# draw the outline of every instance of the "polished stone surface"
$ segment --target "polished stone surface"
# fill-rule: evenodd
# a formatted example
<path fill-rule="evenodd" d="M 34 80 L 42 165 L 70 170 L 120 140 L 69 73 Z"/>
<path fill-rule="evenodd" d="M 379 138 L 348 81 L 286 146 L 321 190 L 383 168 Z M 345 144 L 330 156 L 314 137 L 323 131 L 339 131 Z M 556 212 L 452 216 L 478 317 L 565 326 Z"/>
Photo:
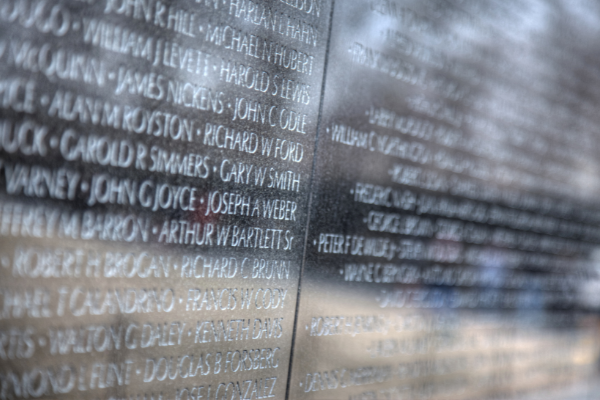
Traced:
<path fill-rule="evenodd" d="M 292 399 L 477 399 L 534 398 L 586 398 L 596 369 L 598 353 L 598 188 L 598 118 L 593 105 L 597 103 L 598 67 L 592 55 L 596 42 L 598 10 L 573 3 L 548 4 L 544 2 L 338 1 L 334 7 L 316 156 L 305 264 L 303 269 L 290 390 Z"/>
<path fill-rule="evenodd" d="M 591 399 L 597 392 L 600 231 L 600 186 L 598 94 L 600 71 L 597 63 L 600 7 L 589 2 L 494 1 L 328 0 L 0 0 L 0 400 L 28 398 L 153 400 L 314 399 L 382 400 L 407 399 Z"/>
<path fill-rule="evenodd" d="M 14 1 L 0 1 L 1 201 L 0 340 L 1 345 L 0 398 L 86 398 L 143 399 L 232 398 L 284 398 L 287 386 L 299 277 L 303 255 L 309 191 L 329 21 L 328 2 L 300 7 L 292 2 L 112 0 L 100 1 Z"/>

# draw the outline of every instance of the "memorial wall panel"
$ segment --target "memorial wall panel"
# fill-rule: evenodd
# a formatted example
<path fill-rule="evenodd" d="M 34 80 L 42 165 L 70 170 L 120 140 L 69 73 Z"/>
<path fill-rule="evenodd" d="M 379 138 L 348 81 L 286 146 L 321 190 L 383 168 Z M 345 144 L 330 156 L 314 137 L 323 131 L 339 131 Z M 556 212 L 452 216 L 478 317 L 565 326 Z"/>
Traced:
<path fill-rule="evenodd" d="M 600 353 L 600 167 L 599 66 L 600 6 L 585 1 L 363 0 L 0 0 L 0 399 L 220 400 L 295 399 L 389 400 L 412 399 L 596 399 L 600 391 L 598 364 Z"/>
<path fill-rule="evenodd" d="M 305 265 L 303 270 L 290 389 L 290 399 L 431 399 L 586 398 L 598 356 L 598 181 L 597 147 L 599 135 L 597 105 L 598 66 L 590 50 L 597 47 L 598 10 L 581 9 L 573 2 L 375 1 L 335 2 L 315 165 Z"/>
<path fill-rule="evenodd" d="M 309 188 L 329 19 L 328 1 L 316 2 L 308 7 L 282 1 L 209 0 L 183 1 L 137 0 L 72 1 L 12 0 L 0 2 L 0 69 L 2 197 L 0 207 L 1 254 L 0 285 L 0 398 L 180 399 L 283 398 L 286 390 L 300 267 L 303 253 Z"/>

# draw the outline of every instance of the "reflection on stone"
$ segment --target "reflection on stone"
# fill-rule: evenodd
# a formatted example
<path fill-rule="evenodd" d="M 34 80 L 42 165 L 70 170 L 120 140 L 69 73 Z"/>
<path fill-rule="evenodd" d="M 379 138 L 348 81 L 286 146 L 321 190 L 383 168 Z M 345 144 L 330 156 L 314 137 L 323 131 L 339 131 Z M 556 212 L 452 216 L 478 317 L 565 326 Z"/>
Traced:
<path fill-rule="evenodd" d="M 356 400 L 448 399 L 581 399 L 597 390 L 598 333 L 600 213 L 595 203 L 599 190 L 596 53 L 600 8 L 590 3 L 380 0 L 354 1 L 302 0 L 259 1 L 255 0 L 0 0 L 0 400 L 29 398 L 143 400 L 341 399 Z"/>
<path fill-rule="evenodd" d="M 316 156 L 314 185 L 290 387 L 290 399 L 472 399 L 585 398 L 593 381 L 600 349 L 596 338 L 598 329 L 597 271 L 598 215 L 594 200 L 599 187 L 596 157 L 597 116 L 590 107 L 595 101 L 596 69 L 591 56 L 599 10 L 590 7 L 583 14 L 578 5 L 551 5 L 540 2 L 386 1 L 335 2 L 323 104 Z"/>
<path fill-rule="evenodd" d="M 307 213 L 307 205 L 329 19 L 329 2 L 315 3 L 226 1 L 74 1 L 0 1 L 0 237 L 0 398 L 178 399 L 285 398 Z"/>

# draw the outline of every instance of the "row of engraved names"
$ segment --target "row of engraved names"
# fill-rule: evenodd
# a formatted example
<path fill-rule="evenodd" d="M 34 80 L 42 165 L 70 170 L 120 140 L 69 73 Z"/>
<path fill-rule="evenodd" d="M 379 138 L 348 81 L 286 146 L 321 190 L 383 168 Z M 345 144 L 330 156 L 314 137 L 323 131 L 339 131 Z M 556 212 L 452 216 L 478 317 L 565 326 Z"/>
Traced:
<path fill-rule="evenodd" d="M 63 207 L 49 205 L 28 205 L 21 202 L 4 201 L 0 207 L 2 214 L 1 220 L 3 225 L 2 236 L 38 238 L 51 238 L 110 241 L 128 243 L 139 242 L 143 243 L 154 242 L 166 244 L 177 244 L 193 246 L 244 248 L 263 250 L 291 251 L 299 243 L 293 231 L 282 229 L 232 224 L 220 224 L 193 220 L 165 218 L 158 221 L 147 215 L 133 213 L 71 210 Z"/>
<path fill-rule="evenodd" d="M 460 129 L 452 128 L 414 116 L 400 115 L 391 110 L 379 107 L 371 107 L 366 113 L 370 125 L 382 127 L 422 140 L 481 157 L 485 160 L 492 160 L 499 164 L 515 166 L 524 171 L 550 179 L 566 182 L 567 178 L 576 174 L 589 175 L 583 171 L 572 167 L 576 159 L 572 147 L 554 146 L 539 135 L 532 135 L 523 130 L 512 127 L 500 127 L 489 120 L 477 119 L 470 124 L 477 128 L 478 135 L 468 136 Z M 388 141 L 392 141 L 388 136 L 377 132 L 364 132 L 342 124 L 334 124 L 330 129 L 333 140 L 349 144 L 354 143 L 358 147 L 374 149 L 385 154 L 391 152 L 385 150 Z M 406 143 L 406 146 L 424 146 L 419 143 L 413 143 L 395 137 L 394 140 Z M 481 159 L 478 164 L 480 168 L 491 168 Z M 464 155 L 460 163 L 472 163 L 475 161 L 465 161 Z M 334 140 L 335 135 L 342 137 L 338 140 Z M 512 144 L 507 147 L 506 142 Z M 537 155 L 532 158 L 532 153 Z"/>
<path fill-rule="evenodd" d="M 557 216 L 550 212 L 544 212 L 544 203 L 538 203 L 542 211 L 533 212 L 461 198 L 417 192 L 409 189 L 397 189 L 392 187 L 360 182 L 356 182 L 350 193 L 354 198 L 354 202 L 394 209 L 398 212 L 406 211 L 417 214 L 410 216 L 418 219 L 420 215 L 426 214 L 448 218 L 455 218 L 462 221 L 454 221 L 454 235 L 461 236 L 469 222 L 485 224 L 499 225 L 518 230 L 531 231 L 570 238 L 581 238 L 593 241 L 598 235 L 594 233 L 595 229 L 593 225 L 567 219 L 565 213 L 571 211 L 567 209 Z M 381 222 L 378 216 L 389 215 L 385 212 L 369 211 L 368 222 Z M 401 218 L 400 214 L 390 214 L 389 222 L 395 221 L 397 216 Z M 439 219 L 443 225 L 445 219 Z"/>
<path fill-rule="evenodd" d="M 147 288 L 125 287 L 100 289 L 83 286 L 49 288 L 42 286 L 34 286 L 30 284 L 25 287 L 4 287 L 0 289 L 1 305 L 0 319 L 47 318 L 68 316 L 75 317 L 113 315 L 150 314 L 155 313 L 164 314 L 181 312 L 181 311 L 201 313 L 210 311 L 223 312 L 254 310 L 278 311 L 290 304 L 290 289 L 283 287 L 255 287 L 195 288 L 155 287 Z"/>
<path fill-rule="evenodd" d="M 67 363 L 49 366 L 38 366 L 18 371 L 9 370 L 0 376 L 0 388 L 3 394 L 13 397 L 32 397 L 53 396 L 74 393 L 84 394 L 85 392 L 120 387 L 154 384 L 156 391 L 165 381 L 176 380 L 180 382 L 170 396 L 163 392 L 136 394 L 131 395 L 148 398 L 184 400 L 202 398 L 235 398 L 248 400 L 280 397 L 276 390 L 277 376 L 271 376 L 275 371 L 263 372 L 256 378 L 257 372 L 238 377 L 234 375 L 228 378 L 241 380 L 198 384 L 197 380 L 208 382 L 208 375 L 217 375 L 221 379 L 228 379 L 226 375 L 232 372 L 256 367 L 275 369 L 283 363 L 273 355 L 280 349 L 263 348 L 211 353 L 185 354 L 178 356 L 148 358 L 138 361 L 127 357 L 124 361 L 108 362 L 99 361 L 79 364 Z M 179 386 L 195 380 L 190 386 Z M 256 363 L 252 357 L 260 357 Z"/>
<path fill-rule="evenodd" d="M 83 5 L 77 2 L 48 4 L 42 1 L 34 0 L 19 1 L 5 0 L 0 8 L 0 18 L 3 22 L 17 24 L 26 29 L 33 29 L 43 34 L 50 34 L 57 37 L 65 36 L 70 32 L 76 32 L 82 30 L 82 20 L 77 18 L 86 9 L 96 8 L 97 14 L 112 15 L 119 15 L 126 19 L 138 20 L 143 24 L 151 26 L 153 30 L 159 29 L 176 32 L 182 38 L 197 38 L 203 36 L 202 17 L 214 10 L 221 10 L 220 19 L 225 19 L 229 16 L 247 24 L 253 25 L 265 31 L 265 35 L 271 32 L 297 43 L 316 47 L 322 39 L 319 27 L 309 20 L 317 21 L 320 17 L 321 0 L 301 1 L 280 1 L 282 7 L 262 4 L 252 0 L 228 0 L 224 1 L 208 0 L 197 0 L 190 8 L 180 5 L 169 5 L 159 0 L 136 0 L 132 1 L 110 0 L 103 1 L 102 4 L 91 4 Z M 202 12 L 198 13 L 191 9 L 201 8 Z"/>
<path fill-rule="evenodd" d="M 363 151 L 377 152 L 386 156 L 421 165 L 486 181 L 497 181 L 506 186 L 511 185 L 530 191 L 538 191 L 569 198 L 577 197 L 578 192 L 583 192 L 589 198 L 600 186 L 597 178 L 591 173 L 575 168 L 572 163 L 566 165 L 550 159 L 542 162 L 514 151 L 511 147 L 497 142 L 488 142 L 478 147 L 479 142 L 484 143 L 483 139 L 465 139 L 466 135 L 459 130 L 447 128 L 420 118 L 410 117 L 399 117 L 393 129 L 417 138 L 417 141 L 372 130 L 368 131 L 360 130 L 342 123 L 334 123 L 326 129 L 327 135 L 332 142 L 356 148 Z M 580 176 L 590 184 L 583 188 L 572 176 Z M 423 139 L 434 139 L 438 146 L 420 142 Z M 447 151 L 449 146 L 453 151 Z M 535 163 L 540 164 L 532 167 Z"/>
<path fill-rule="evenodd" d="M 530 266 L 545 270 L 575 270 L 579 268 L 592 270 L 593 263 L 587 257 L 595 249 L 584 246 L 581 242 L 572 241 L 568 242 L 562 239 L 528 236 L 515 236 L 514 232 L 506 231 L 506 238 L 523 239 L 523 241 L 515 240 L 515 245 L 510 245 L 510 241 L 498 241 L 494 247 L 487 245 L 468 245 L 458 242 L 439 240 L 426 240 L 410 238 L 396 238 L 351 234 L 321 232 L 316 238 L 309 242 L 318 253 L 345 256 L 381 258 L 388 260 L 394 259 L 457 264 L 471 262 L 474 266 L 483 265 L 500 265 L 506 268 L 516 268 Z"/>
<path fill-rule="evenodd" d="M 119 95 L 126 93 L 143 97 L 190 109 L 210 112 L 216 115 L 225 115 L 226 110 L 230 114 L 232 121 L 245 121 L 285 132 L 306 135 L 308 126 L 311 122 L 304 109 L 297 109 L 276 101 L 261 102 L 251 97 L 231 97 L 223 91 L 216 91 L 198 83 L 169 79 L 162 75 L 151 72 L 139 73 L 130 68 L 122 67 L 114 77 L 119 81 L 114 94 Z M 90 96 L 76 95 L 67 91 L 66 97 L 60 89 L 51 96 L 40 91 L 38 81 L 14 75 L 4 77 L 0 82 L 0 99 L 2 108 L 32 114 L 40 112 L 39 108 L 48 109 L 48 114 L 66 120 L 82 120 L 88 122 L 93 116 L 95 123 L 122 129 L 135 125 L 138 130 L 151 132 L 161 128 L 163 121 L 154 122 L 151 126 L 140 127 L 144 122 L 144 109 L 116 104 Z M 310 99 L 307 86 L 282 78 L 273 94 L 281 93 L 284 98 L 297 99 L 301 101 Z M 174 139 L 187 140 L 182 138 L 184 132 L 179 132 Z M 138 119 L 131 121 L 133 111 Z M 160 114 L 168 114 L 163 110 Z"/>

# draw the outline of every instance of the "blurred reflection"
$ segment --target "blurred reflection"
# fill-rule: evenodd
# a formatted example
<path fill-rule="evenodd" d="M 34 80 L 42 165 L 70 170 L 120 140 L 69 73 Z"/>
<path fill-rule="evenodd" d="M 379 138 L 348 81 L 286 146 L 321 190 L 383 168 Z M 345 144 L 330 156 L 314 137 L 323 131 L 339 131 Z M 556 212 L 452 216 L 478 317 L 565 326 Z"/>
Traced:
<path fill-rule="evenodd" d="M 582 399 L 597 392 L 591 387 L 597 380 L 599 311 L 597 255 L 600 248 L 599 214 L 595 201 L 600 190 L 599 140 L 597 39 L 600 8 L 585 2 L 499 1 L 412 1 L 372 0 L 368 2 L 335 2 L 322 117 L 320 127 L 306 261 L 302 277 L 298 324 L 290 394 L 293 399 Z"/>

